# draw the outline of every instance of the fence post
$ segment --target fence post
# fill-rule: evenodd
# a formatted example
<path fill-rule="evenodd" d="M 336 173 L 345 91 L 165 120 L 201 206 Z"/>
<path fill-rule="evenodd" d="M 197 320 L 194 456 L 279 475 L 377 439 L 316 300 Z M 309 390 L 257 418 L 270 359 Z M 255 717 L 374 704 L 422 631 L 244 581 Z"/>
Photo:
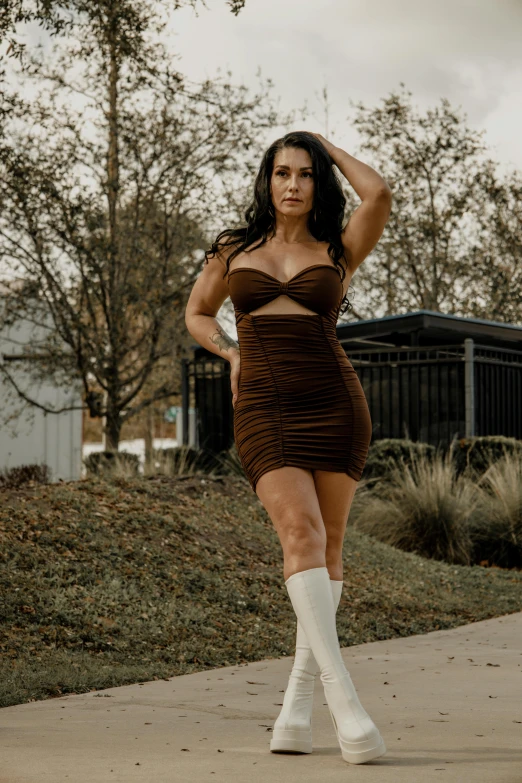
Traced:
<path fill-rule="evenodd" d="M 190 403 L 189 394 L 189 379 L 188 366 L 189 360 L 185 358 L 182 361 L 181 385 L 182 401 L 182 437 L 183 445 L 188 445 L 189 441 L 189 407 Z"/>
<path fill-rule="evenodd" d="M 475 399 L 474 376 L 474 342 L 472 338 L 466 338 L 464 341 L 464 349 L 465 369 L 464 373 L 465 399 L 465 436 L 468 438 L 475 436 Z"/>

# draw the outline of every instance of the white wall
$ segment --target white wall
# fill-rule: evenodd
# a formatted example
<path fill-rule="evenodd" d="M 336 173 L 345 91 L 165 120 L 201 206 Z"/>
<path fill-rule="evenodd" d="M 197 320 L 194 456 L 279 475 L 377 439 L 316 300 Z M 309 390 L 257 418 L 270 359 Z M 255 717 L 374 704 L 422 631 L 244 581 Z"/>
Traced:
<path fill-rule="evenodd" d="M 80 409 L 56 414 L 47 413 L 33 406 L 30 413 L 19 413 L 21 404 L 10 384 L 0 372 L 0 469 L 36 463 L 45 463 L 50 467 L 52 480 L 78 480 L 81 475 L 82 443 L 82 413 Z M 30 393 L 39 403 L 57 409 L 68 405 L 81 406 L 81 397 L 78 390 L 56 388 L 52 383 L 42 383 L 35 387 L 27 388 L 27 377 L 24 371 L 25 361 L 7 361 L 4 366 L 26 392 Z M 0 333 L 0 362 L 2 357 L 22 354 L 26 345 L 35 345 L 35 329 L 28 324 L 22 322 Z"/>

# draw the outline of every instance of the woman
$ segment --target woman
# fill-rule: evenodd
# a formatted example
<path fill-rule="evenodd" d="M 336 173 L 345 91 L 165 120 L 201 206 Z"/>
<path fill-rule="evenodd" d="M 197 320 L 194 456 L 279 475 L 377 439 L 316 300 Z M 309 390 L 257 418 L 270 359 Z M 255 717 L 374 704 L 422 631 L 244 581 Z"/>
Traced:
<path fill-rule="evenodd" d="M 192 290 L 186 309 L 187 329 L 201 345 L 230 361 L 235 443 L 246 476 L 274 524 L 283 549 L 285 583 L 298 621 L 295 658 L 281 712 L 273 728 L 270 749 L 274 752 L 312 752 L 311 713 L 315 675 L 319 672 L 344 761 L 358 765 L 383 755 L 387 749 L 377 728 L 362 706 L 341 657 L 335 618 L 343 583 L 342 546 L 351 503 L 366 460 L 371 434 L 371 420 L 361 385 L 336 336 L 336 323 L 353 273 L 378 242 L 391 211 L 391 192 L 385 180 L 373 169 L 313 132 L 292 132 L 274 142 L 265 153 L 255 183 L 253 202 L 246 213 L 246 227 L 222 231 L 205 256 L 206 263 Z M 333 167 L 334 162 L 362 200 L 343 229 L 345 199 Z M 224 332 L 215 316 L 229 294 L 234 305 L 239 345 Z"/>

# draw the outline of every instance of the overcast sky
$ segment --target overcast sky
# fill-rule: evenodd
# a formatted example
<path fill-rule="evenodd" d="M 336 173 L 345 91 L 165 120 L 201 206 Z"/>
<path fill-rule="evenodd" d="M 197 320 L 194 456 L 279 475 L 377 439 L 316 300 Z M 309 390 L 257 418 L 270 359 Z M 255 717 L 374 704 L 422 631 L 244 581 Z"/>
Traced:
<path fill-rule="evenodd" d="M 173 54 L 179 56 L 174 65 L 188 77 L 198 81 L 231 70 L 232 81 L 256 88 L 259 84 L 257 72 L 274 80 L 273 94 L 279 96 L 281 111 L 301 107 L 306 102 L 317 117 L 306 121 L 306 129 L 326 134 L 323 107 L 319 95 L 327 85 L 330 105 L 329 140 L 353 153 L 358 135 L 350 126 L 350 100 L 376 105 L 404 82 L 421 110 L 438 103 L 444 95 L 456 109 L 460 107 L 472 128 L 484 129 L 493 157 L 507 167 L 522 168 L 522 0 L 365 0 L 246 0 L 245 7 L 236 18 L 224 0 L 206 0 L 207 9 L 198 1 L 196 11 L 188 7 L 170 13 L 171 24 L 166 40 Z M 35 25 L 26 28 L 28 45 L 51 40 Z"/>
<path fill-rule="evenodd" d="M 298 108 L 306 100 L 318 119 L 307 122 L 307 129 L 324 133 L 325 127 L 319 93 L 327 84 L 331 106 L 329 127 L 332 142 L 352 152 L 358 136 L 351 128 L 349 99 L 375 105 L 403 82 L 421 109 L 438 103 L 443 95 L 468 115 L 469 126 L 484 130 L 494 157 L 507 166 L 522 168 L 522 0 L 440 0 L 436 3 L 415 0 L 246 0 L 246 6 L 236 18 L 223 0 L 207 0 L 208 11 L 199 3 L 197 14 L 188 7 L 172 14 L 171 50 L 182 55 L 176 66 L 192 79 L 215 76 L 218 68 L 231 70 L 233 79 L 256 88 L 258 68 L 274 81 L 274 93 L 281 96 L 280 109 Z"/>

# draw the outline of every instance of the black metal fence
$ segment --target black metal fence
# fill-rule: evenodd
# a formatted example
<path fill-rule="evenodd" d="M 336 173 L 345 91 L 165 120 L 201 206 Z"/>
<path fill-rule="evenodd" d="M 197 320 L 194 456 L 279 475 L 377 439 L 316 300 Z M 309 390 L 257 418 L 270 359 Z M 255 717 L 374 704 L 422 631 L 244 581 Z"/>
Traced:
<path fill-rule="evenodd" d="M 465 431 L 465 400 L 464 387 L 465 369 L 462 347 L 448 346 L 430 348 L 405 348 L 356 350 L 349 353 L 349 358 L 360 379 L 370 410 L 373 427 L 373 439 L 409 437 L 413 440 L 434 443 L 445 441 Z"/>
<path fill-rule="evenodd" d="M 473 361 L 475 427 L 477 431 L 476 434 L 485 435 L 505 434 L 520 439 L 522 438 L 522 352 L 482 346 L 475 346 Z"/>
<path fill-rule="evenodd" d="M 371 347 L 346 352 L 362 384 L 370 410 L 373 426 L 373 440 L 405 437 L 435 445 L 449 443 L 453 437 L 470 437 L 478 435 L 503 435 L 522 439 L 522 351 L 479 345 L 469 338 L 459 345 L 408 347 Z M 231 400 L 229 363 L 217 357 L 202 356 L 183 363 L 183 441 L 188 444 L 188 407 L 193 404 L 197 415 L 197 446 L 218 451 L 229 448 L 233 441 L 233 410 Z"/>
<path fill-rule="evenodd" d="M 189 409 L 194 409 L 196 414 L 195 441 L 194 446 L 207 449 L 216 453 L 229 448 L 233 442 L 233 411 L 230 384 L 230 363 L 213 355 L 198 357 L 192 360 L 182 359 L 182 422 L 183 444 L 189 445 Z"/>

